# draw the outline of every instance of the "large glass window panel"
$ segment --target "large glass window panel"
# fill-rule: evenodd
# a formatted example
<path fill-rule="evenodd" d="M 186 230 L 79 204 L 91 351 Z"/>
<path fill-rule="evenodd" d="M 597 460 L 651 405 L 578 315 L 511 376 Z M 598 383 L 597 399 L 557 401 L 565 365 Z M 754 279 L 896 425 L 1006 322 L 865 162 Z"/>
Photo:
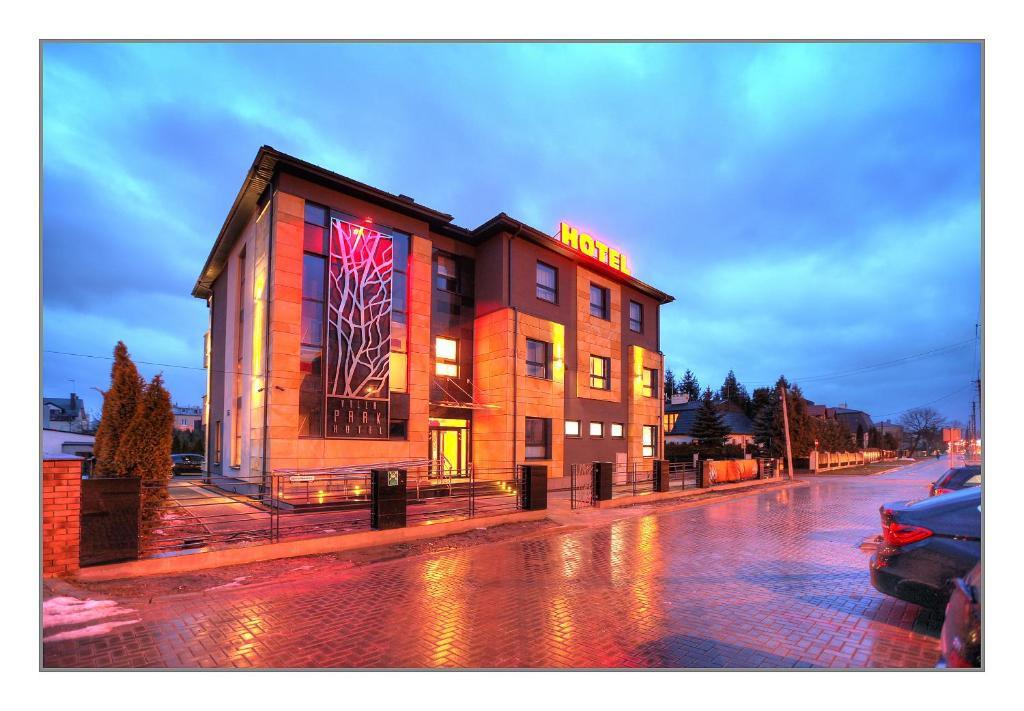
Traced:
<path fill-rule="evenodd" d="M 322 349 L 318 347 L 312 348 L 303 346 L 300 350 L 300 373 L 314 375 L 318 377 L 322 375 Z"/>
<path fill-rule="evenodd" d="M 437 288 L 448 291 L 457 293 L 459 290 L 459 283 L 458 264 L 455 258 L 447 255 L 437 254 L 436 279 L 436 284 Z"/>
<path fill-rule="evenodd" d="M 409 235 L 394 230 L 392 237 L 393 249 L 393 267 L 396 272 L 406 272 L 408 267 L 409 241 Z"/>
<path fill-rule="evenodd" d="M 310 202 L 305 202 L 304 217 L 305 222 L 314 224 L 322 227 L 326 225 L 326 208 L 323 207 Z"/>
<path fill-rule="evenodd" d="M 298 433 L 300 437 L 323 437 L 323 408 L 324 398 L 322 378 L 318 375 L 304 375 L 300 386 L 299 399 L 299 422 Z"/>
<path fill-rule="evenodd" d="M 304 300 L 302 304 L 301 331 L 300 341 L 304 344 L 319 346 L 322 344 L 323 328 L 323 303 L 314 301 Z"/>
<path fill-rule="evenodd" d="M 390 383 L 389 387 L 391 392 L 407 392 L 407 373 L 408 365 L 407 354 L 392 351 L 390 355 Z"/>
<path fill-rule="evenodd" d="M 405 311 L 407 307 L 406 301 L 407 299 L 407 282 L 405 274 L 397 273 L 392 273 L 392 311 Z"/>
<path fill-rule="evenodd" d="M 305 254 L 303 261 L 303 298 L 323 301 L 324 297 L 325 269 L 325 258 L 317 255 Z"/>
<path fill-rule="evenodd" d="M 307 252 L 314 252 L 318 254 L 322 254 L 326 252 L 325 241 L 326 243 L 326 231 L 324 227 L 307 223 L 304 225 L 303 238 L 303 249 Z"/>
<path fill-rule="evenodd" d="M 392 318 L 391 329 L 391 351 L 408 352 L 408 340 L 407 325 L 402 321 Z"/>
<path fill-rule="evenodd" d="M 437 337 L 435 342 L 436 346 L 436 354 L 438 359 L 453 360 L 457 359 L 457 343 L 455 340 L 442 337 Z"/>

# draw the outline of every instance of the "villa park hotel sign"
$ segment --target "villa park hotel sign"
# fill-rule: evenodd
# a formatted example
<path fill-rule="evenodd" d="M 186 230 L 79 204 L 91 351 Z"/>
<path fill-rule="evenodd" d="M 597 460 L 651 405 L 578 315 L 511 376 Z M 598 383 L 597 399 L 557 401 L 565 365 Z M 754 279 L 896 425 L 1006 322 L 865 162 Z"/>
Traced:
<path fill-rule="evenodd" d="M 627 276 L 631 275 L 626 255 L 587 234 L 561 221 L 558 239 L 562 244 Z"/>

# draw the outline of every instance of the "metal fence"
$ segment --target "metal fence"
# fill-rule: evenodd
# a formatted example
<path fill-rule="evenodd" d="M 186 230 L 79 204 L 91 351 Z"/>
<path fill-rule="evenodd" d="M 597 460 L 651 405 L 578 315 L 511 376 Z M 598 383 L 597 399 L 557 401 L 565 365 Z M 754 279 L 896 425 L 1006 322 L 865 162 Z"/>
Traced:
<path fill-rule="evenodd" d="M 692 462 L 670 462 L 669 467 L 669 490 L 684 490 L 697 488 L 698 484 L 698 469 L 699 465 Z"/>
<path fill-rule="evenodd" d="M 593 506 L 595 494 L 593 488 L 593 464 L 571 464 L 570 469 L 570 504 L 572 511 L 580 508 Z"/>
<path fill-rule="evenodd" d="M 646 493 L 653 493 L 654 489 L 653 460 L 637 460 L 629 463 L 619 463 L 613 466 L 612 485 L 612 499 L 627 496 L 633 496 Z"/>
<path fill-rule="evenodd" d="M 451 520 L 508 513 L 518 510 L 522 507 L 522 466 L 481 468 L 470 465 L 463 476 L 454 475 L 444 480 L 430 477 L 431 472 L 437 470 L 427 467 L 408 469 L 407 509 L 406 514 L 408 525 L 428 525 Z M 412 481 L 418 482 L 414 488 Z"/>

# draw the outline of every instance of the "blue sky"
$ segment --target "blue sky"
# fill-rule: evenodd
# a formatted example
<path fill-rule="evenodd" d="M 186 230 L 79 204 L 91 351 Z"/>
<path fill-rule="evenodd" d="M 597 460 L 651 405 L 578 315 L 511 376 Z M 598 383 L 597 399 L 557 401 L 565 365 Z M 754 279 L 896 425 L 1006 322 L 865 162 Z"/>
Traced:
<path fill-rule="evenodd" d="M 458 44 L 163 44 L 48 44 L 43 51 L 43 349 L 106 357 L 121 338 L 137 360 L 189 367 L 140 366 L 146 376 L 163 371 L 176 402 L 198 404 L 206 383 L 200 360 L 207 308 L 189 294 L 255 152 L 262 143 L 456 216 L 455 223 L 472 228 L 501 210 L 552 234 L 563 219 L 624 248 L 636 276 L 678 297 L 663 313 L 662 349 L 672 370 L 693 369 L 702 384 L 719 385 L 730 367 L 749 388 L 771 383 L 783 372 L 815 402 L 863 408 L 878 419 L 924 403 L 966 422 L 977 364 L 973 338 L 980 311 L 980 46 L 959 44 Z M 109 379 L 109 360 L 43 353 L 44 394 L 63 395 L 74 385 L 97 414 Z M 863 368 L 946 347 L 938 353 L 873 369 Z"/>

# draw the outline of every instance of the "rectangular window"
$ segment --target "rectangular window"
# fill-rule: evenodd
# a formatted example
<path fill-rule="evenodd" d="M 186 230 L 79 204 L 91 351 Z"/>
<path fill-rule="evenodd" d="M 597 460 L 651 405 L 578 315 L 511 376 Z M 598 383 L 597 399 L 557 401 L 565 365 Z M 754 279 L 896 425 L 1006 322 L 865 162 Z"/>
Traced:
<path fill-rule="evenodd" d="M 590 355 L 590 387 L 597 389 L 610 390 L 610 358 Z"/>
<path fill-rule="evenodd" d="M 642 382 L 641 393 L 643 397 L 653 398 L 658 396 L 658 371 L 654 369 L 643 368 L 642 375 Z"/>
<path fill-rule="evenodd" d="M 437 288 L 454 293 L 459 293 L 459 283 L 458 262 L 454 257 L 442 254 L 436 254 L 436 277 L 435 282 Z"/>
<path fill-rule="evenodd" d="M 612 423 L 610 431 L 611 437 L 620 439 L 624 437 L 624 427 L 622 423 Z"/>
<path fill-rule="evenodd" d="M 638 333 L 642 333 L 643 329 L 643 305 L 631 300 L 629 303 L 629 326 L 631 331 Z"/>
<path fill-rule="evenodd" d="M 303 257 L 302 296 L 300 331 L 300 355 L 299 412 L 298 437 L 320 438 L 324 436 L 323 373 L 324 315 L 327 259 L 319 254 L 305 253 Z M 311 208 L 317 207 L 307 204 L 307 220 Z"/>
<path fill-rule="evenodd" d="M 389 426 L 389 439 L 407 439 L 407 430 L 408 420 L 391 420 Z"/>
<path fill-rule="evenodd" d="M 238 316 L 236 326 L 234 380 L 235 407 L 231 420 L 232 430 L 230 467 L 240 468 L 241 462 L 241 422 L 243 378 L 244 365 L 243 358 L 243 349 L 246 291 L 246 274 L 247 268 L 246 251 L 244 247 L 238 257 Z"/>
<path fill-rule="evenodd" d="M 652 458 L 656 456 L 657 440 L 657 425 L 644 425 L 642 432 L 642 456 L 645 458 Z"/>
<path fill-rule="evenodd" d="M 232 415 L 232 450 L 231 467 L 236 468 L 240 468 L 241 460 L 241 452 L 242 430 L 241 424 L 242 396 L 237 396 L 235 404 L 235 409 Z"/>
<path fill-rule="evenodd" d="M 589 433 L 591 437 L 604 437 L 604 426 L 603 422 L 597 422 L 591 421 L 589 427 Z"/>
<path fill-rule="evenodd" d="M 458 342 L 453 339 L 438 336 L 435 340 L 435 371 L 436 375 L 448 377 L 458 377 L 459 366 L 458 365 Z"/>
<path fill-rule="evenodd" d="M 391 342 L 389 388 L 391 392 L 408 392 L 408 355 L 409 349 L 408 326 L 408 259 L 410 235 L 397 231 L 392 231 L 393 268 L 392 281 Z"/>
<path fill-rule="evenodd" d="M 664 432 L 667 434 L 671 433 L 679 416 L 679 413 L 665 413 L 664 418 Z"/>
<path fill-rule="evenodd" d="M 222 446 L 223 434 L 222 421 L 218 420 L 215 424 L 214 435 L 214 463 L 219 465 L 222 460 Z"/>
<path fill-rule="evenodd" d="M 527 348 L 526 359 L 526 371 L 528 376 L 543 379 L 550 379 L 550 369 L 551 348 L 549 343 L 528 338 L 526 341 Z"/>
<path fill-rule="evenodd" d="M 590 285 L 590 315 L 606 320 L 610 320 L 610 293 L 608 289 L 592 283 Z"/>
<path fill-rule="evenodd" d="M 577 420 L 565 420 L 565 436 L 570 437 L 577 438 L 581 436 L 581 422 Z"/>
<path fill-rule="evenodd" d="M 550 459 L 550 436 L 551 420 L 547 418 L 539 418 L 525 417 L 526 459 L 538 459 L 543 460 Z"/>
<path fill-rule="evenodd" d="M 327 220 L 327 209 L 321 206 L 306 201 L 304 211 L 303 251 L 319 254 L 326 254 L 327 232 L 326 228 Z"/>
<path fill-rule="evenodd" d="M 536 267 L 536 294 L 537 298 L 553 303 L 557 303 L 557 269 L 542 262 L 538 261 Z"/>

